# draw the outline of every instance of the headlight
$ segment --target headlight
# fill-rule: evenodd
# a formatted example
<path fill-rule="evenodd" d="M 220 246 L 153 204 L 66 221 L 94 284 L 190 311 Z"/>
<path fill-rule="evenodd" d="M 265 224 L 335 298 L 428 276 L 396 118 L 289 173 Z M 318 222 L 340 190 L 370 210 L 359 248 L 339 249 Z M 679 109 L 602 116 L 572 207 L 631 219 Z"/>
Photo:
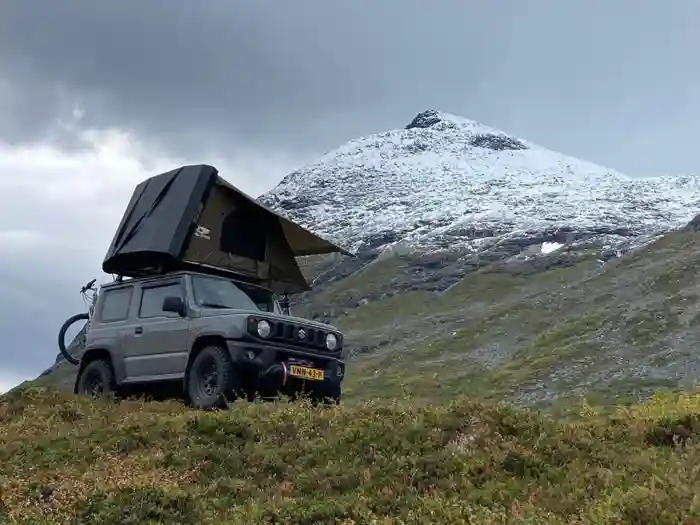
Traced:
<path fill-rule="evenodd" d="M 332 351 L 336 349 L 338 343 L 337 338 L 333 333 L 329 333 L 326 337 L 325 346 L 326 344 L 327 349 Z"/>
<path fill-rule="evenodd" d="M 269 322 L 265 320 L 260 320 L 257 325 L 257 334 L 262 338 L 268 338 L 271 334 L 271 326 Z"/>

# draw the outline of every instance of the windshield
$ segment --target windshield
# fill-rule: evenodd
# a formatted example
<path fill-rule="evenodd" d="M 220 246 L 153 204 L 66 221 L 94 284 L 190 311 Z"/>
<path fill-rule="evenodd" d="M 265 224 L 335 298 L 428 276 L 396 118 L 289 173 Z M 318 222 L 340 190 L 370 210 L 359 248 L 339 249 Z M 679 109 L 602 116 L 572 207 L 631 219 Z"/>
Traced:
<path fill-rule="evenodd" d="M 225 279 L 199 276 L 194 276 L 192 280 L 195 301 L 198 306 L 217 308 L 233 308 L 247 310 L 258 310 L 270 312 L 275 311 L 275 302 L 273 293 L 265 289 L 234 282 Z"/>

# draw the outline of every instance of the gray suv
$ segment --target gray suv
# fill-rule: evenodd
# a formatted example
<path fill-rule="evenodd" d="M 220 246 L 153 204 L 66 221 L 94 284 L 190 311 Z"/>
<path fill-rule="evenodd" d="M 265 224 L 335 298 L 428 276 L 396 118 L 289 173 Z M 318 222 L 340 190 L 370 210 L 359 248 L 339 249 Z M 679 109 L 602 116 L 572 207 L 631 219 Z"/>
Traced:
<path fill-rule="evenodd" d="M 280 393 L 292 396 L 304 391 L 313 398 L 339 402 L 345 369 L 342 333 L 332 326 L 283 314 L 273 293 L 264 287 L 224 277 L 191 271 L 182 271 L 163 275 L 130 279 L 101 286 L 84 340 L 84 347 L 74 388 L 75 393 L 95 396 L 133 386 L 176 381 L 193 407 L 206 409 L 224 405 L 226 401 L 238 398 L 271 397 Z"/>

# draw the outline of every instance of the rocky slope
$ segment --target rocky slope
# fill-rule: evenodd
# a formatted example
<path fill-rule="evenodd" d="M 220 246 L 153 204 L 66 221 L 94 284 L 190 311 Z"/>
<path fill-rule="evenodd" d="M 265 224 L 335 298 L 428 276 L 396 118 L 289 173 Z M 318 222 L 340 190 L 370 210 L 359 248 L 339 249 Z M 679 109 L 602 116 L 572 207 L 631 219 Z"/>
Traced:
<path fill-rule="evenodd" d="M 348 397 L 413 397 L 448 400 L 460 394 L 511 401 L 518 404 L 546 406 L 574 401 L 581 396 L 591 396 L 607 404 L 643 400 L 659 389 L 684 389 L 700 381 L 700 277 L 696 270 L 700 262 L 700 235 L 694 232 L 669 233 L 652 243 L 606 263 L 600 263 L 595 250 L 580 251 L 565 265 L 557 264 L 560 253 L 539 257 L 536 265 L 525 259 L 494 263 L 470 274 L 444 292 L 418 290 L 380 298 L 340 314 L 335 320 L 359 355 L 349 372 Z M 348 296 L 370 295 L 412 262 L 396 257 L 373 264 L 360 274 L 331 284 L 309 303 L 342 303 Z"/>

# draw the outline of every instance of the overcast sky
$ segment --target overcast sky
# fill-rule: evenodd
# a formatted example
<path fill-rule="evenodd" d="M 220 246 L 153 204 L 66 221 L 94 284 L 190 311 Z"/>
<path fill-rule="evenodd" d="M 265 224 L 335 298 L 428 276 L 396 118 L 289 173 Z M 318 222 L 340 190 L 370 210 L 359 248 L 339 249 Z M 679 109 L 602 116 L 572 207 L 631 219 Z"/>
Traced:
<path fill-rule="evenodd" d="M 272 187 L 287 173 L 355 136 L 405 126 L 421 109 L 434 108 L 477 120 L 556 150 L 606 165 L 633 176 L 697 173 L 696 141 L 700 134 L 699 73 L 698 65 L 700 1 L 600 0 L 383 1 L 275 0 L 163 0 L 110 2 L 6 0 L 0 6 L 0 314 L 0 388 L 34 376 L 51 363 L 56 353 L 55 335 L 64 318 L 83 309 L 77 289 L 94 276 L 107 281 L 98 268 L 134 185 L 145 177 L 188 161 L 217 164 L 225 178 L 256 196 Z"/>

